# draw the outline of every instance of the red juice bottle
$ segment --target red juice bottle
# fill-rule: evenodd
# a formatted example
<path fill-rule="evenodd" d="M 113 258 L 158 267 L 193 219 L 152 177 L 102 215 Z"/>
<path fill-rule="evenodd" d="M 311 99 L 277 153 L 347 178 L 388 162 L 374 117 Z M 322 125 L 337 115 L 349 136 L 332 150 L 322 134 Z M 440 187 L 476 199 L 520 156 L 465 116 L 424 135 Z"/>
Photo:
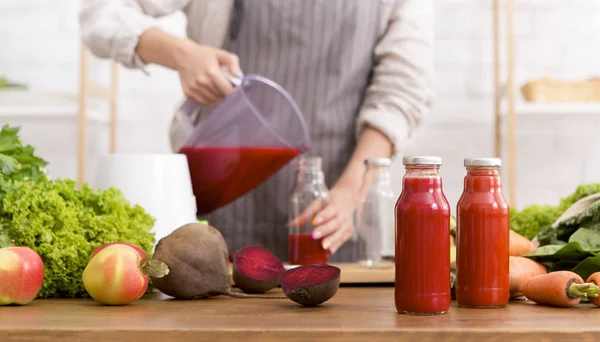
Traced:
<path fill-rule="evenodd" d="M 403 189 L 395 207 L 396 240 L 395 259 L 396 264 L 395 275 L 395 305 L 398 313 L 418 315 L 433 315 L 446 313 L 449 309 L 451 301 L 450 264 L 450 207 L 442 189 L 442 180 L 439 173 L 442 158 L 426 156 L 409 156 L 403 158 L 406 172 L 403 178 Z"/>
<path fill-rule="evenodd" d="M 308 157 L 302 156 L 297 159 L 296 182 L 293 189 L 290 202 L 289 247 L 289 263 L 293 265 L 305 265 L 319 263 L 328 263 L 329 259 L 327 250 L 322 247 L 322 238 L 318 239 L 314 239 L 311 234 L 315 226 L 312 222 L 315 214 L 321 210 L 327 204 L 328 198 L 328 190 L 324 182 L 324 175 L 321 169 L 322 159 L 318 157 Z M 299 224 L 294 224 L 294 220 L 300 218 Z"/>
<path fill-rule="evenodd" d="M 475 307 L 486 308 L 503 307 L 508 303 L 510 295 L 509 270 L 509 207 L 503 195 L 500 172 L 501 160 L 497 158 L 466 158 L 464 164 L 468 172 L 464 180 L 464 190 L 457 204 L 457 267 L 456 294 L 457 304 L 462 307 Z"/>

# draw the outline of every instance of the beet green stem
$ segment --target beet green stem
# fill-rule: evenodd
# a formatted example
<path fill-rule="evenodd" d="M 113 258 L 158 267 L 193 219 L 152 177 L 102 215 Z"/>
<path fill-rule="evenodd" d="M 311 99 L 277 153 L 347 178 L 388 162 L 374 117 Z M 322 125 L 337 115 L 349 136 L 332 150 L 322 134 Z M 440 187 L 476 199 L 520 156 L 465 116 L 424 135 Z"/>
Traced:
<path fill-rule="evenodd" d="M 230 289 L 223 291 L 223 294 L 233 297 L 238 298 L 252 298 L 273 299 L 285 299 L 288 297 L 284 296 L 274 296 L 266 295 L 252 294 L 248 294 L 240 292 L 235 292 Z"/>
<path fill-rule="evenodd" d="M 571 297 L 581 297 L 585 298 L 590 297 L 598 297 L 600 293 L 600 288 L 596 285 L 589 283 L 580 284 L 575 282 L 573 282 L 570 286 L 568 290 L 568 295 Z"/>

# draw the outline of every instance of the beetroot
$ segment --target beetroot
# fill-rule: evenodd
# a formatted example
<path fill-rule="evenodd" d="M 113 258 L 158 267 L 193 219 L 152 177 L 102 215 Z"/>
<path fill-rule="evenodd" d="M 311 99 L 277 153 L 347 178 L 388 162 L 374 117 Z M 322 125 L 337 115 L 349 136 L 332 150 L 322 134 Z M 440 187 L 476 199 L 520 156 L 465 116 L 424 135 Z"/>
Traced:
<path fill-rule="evenodd" d="M 206 298 L 221 294 L 241 298 L 286 298 L 282 296 L 269 296 L 251 295 L 239 292 L 233 292 L 231 288 L 228 262 L 229 256 L 226 244 L 222 235 L 218 230 L 211 226 L 199 223 L 191 223 L 178 228 L 166 237 L 160 240 L 156 246 L 153 258 L 166 264 L 169 270 L 168 274 L 159 278 L 151 277 L 156 288 L 167 295 L 180 299 L 187 299 Z"/>
<path fill-rule="evenodd" d="M 262 293 L 272 289 L 279 285 L 279 277 L 285 270 L 280 260 L 275 255 L 265 248 L 258 246 L 246 246 L 236 253 L 233 253 L 233 279 L 237 287 L 246 293 Z"/>
<path fill-rule="evenodd" d="M 317 264 L 300 266 L 286 271 L 280 276 L 280 283 L 286 296 L 293 301 L 305 306 L 316 306 L 328 300 L 334 296 L 339 288 L 340 276 L 341 270 L 334 266 L 321 263 Z"/>

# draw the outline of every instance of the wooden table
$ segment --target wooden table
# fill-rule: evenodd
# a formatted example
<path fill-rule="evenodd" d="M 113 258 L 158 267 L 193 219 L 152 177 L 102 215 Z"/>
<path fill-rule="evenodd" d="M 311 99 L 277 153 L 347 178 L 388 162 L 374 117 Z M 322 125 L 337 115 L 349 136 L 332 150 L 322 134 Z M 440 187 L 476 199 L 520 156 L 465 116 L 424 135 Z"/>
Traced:
<path fill-rule="evenodd" d="M 393 287 L 342 287 L 334 298 L 318 308 L 303 308 L 288 300 L 237 299 L 222 296 L 206 300 L 186 301 L 143 299 L 127 306 L 117 307 L 101 306 L 90 300 L 37 300 L 25 307 L 0 307 L 0 341 L 129 341 L 234 341 L 240 339 L 248 341 L 308 341 L 321 340 L 346 342 L 351 340 L 372 341 L 505 341 L 563 341 L 567 340 L 590 341 L 600 338 L 600 309 L 589 305 L 568 309 L 542 307 L 534 304 L 514 303 L 503 309 L 464 309 L 453 306 L 449 313 L 441 316 L 419 317 L 396 314 L 393 301 Z"/>

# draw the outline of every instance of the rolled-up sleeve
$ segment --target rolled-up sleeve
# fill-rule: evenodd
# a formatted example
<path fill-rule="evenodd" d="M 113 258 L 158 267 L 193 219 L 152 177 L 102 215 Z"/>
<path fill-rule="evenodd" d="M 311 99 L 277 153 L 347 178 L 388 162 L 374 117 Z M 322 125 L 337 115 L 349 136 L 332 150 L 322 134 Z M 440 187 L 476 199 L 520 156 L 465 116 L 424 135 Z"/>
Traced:
<path fill-rule="evenodd" d="M 156 18 L 174 13 L 185 6 L 190 0 L 155 1 L 145 0 L 83 0 L 79 20 L 83 42 L 93 54 L 101 58 L 110 58 L 130 68 L 144 68 L 144 64 L 135 51 L 140 35 L 149 28 L 157 25 Z"/>
<path fill-rule="evenodd" d="M 394 157 L 398 153 L 400 148 L 412 135 L 415 129 L 429 112 L 433 102 L 433 41 L 434 17 L 432 0 L 396 0 L 386 28 L 375 47 L 372 79 L 366 90 L 364 100 L 358 115 L 356 131 L 358 137 L 367 126 L 371 126 L 386 135 L 394 146 Z"/>

